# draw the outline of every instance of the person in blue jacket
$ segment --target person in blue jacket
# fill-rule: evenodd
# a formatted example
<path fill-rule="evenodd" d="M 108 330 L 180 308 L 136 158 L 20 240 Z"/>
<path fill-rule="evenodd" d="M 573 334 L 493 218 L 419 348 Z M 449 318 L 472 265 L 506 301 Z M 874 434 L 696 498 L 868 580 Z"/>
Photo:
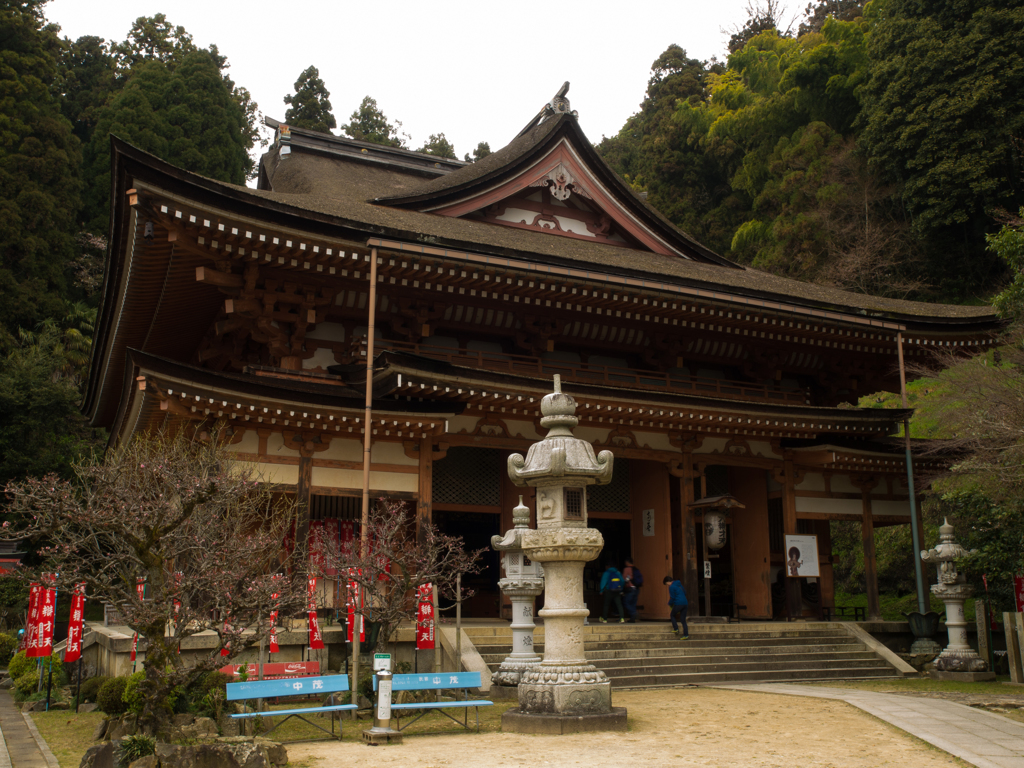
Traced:
<path fill-rule="evenodd" d="M 601 623 L 607 623 L 610 604 L 614 603 L 618 611 L 620 623 L 625 623 L 625 618 L 622 597 L 625 586 L 625 581 L 621 572 L 610 563 L 602 575 L 600 586 L 600 591 L 603 597 L 603 606 L 602 615 L 600 619 Z"/>
<path fill-rule="evenodd" d="M 688 605 L 685 589 L 679 580 L 674 580 L 672 576 L 664 576 L 663 584 L 669 585 L 669 595 L 670 617 L 673 629 L 677 637 L 679 637 L 679 627 L 677 621 L 677 616 L 682 622 L 682 640 L 689 640 L 688 626 L 686 617 Z"/>

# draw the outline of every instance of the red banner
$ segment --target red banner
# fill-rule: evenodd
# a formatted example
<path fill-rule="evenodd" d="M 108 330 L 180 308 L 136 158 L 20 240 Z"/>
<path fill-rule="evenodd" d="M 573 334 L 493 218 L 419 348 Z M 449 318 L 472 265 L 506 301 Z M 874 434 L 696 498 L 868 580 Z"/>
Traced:
<path fill-rule="evenodd" d="M 325 561 L 325 551 L 329 554 L 333 549 L 337 549 L 340 545 L 340 520 L 319 520 L 310 522 L 309 541 L 310 558 L 311 562 L 323 568 Z M 337 571 L 335 568 L 328 568 L 323 571 L 328 575 L 336 575 Z"/>
<path fill-rule="evenodd" d="M 428 583 L 418 587 L 417 592 L 418 598 L 416 632 L 416 650 L 433 649 L 435 645 L 434 629 L 435 625 L 434 608 L 432 600 L 432 585 Z"/>
<path fill-rule="evenodd" d="M 224 645 L 221 650 L 221 656 L 228 656 L 230 653 L 230 641 L 226 641 Z M 226 619 L 223 626 L 222 634 L 225 635 L 231 631 L 231 625 Z"/>
<path fill-rule="evenodd" d="M 1014 576 L 1014 589 L 1017 612 L 1024 612 L 1024 576 Z"/>
<path fill-rule="evenodd" d="M 33 582 L 30 586 L 30 592 L 29 609 L 26 630 L 25 645 L 26 657 L 35 657 L 39 655 L 36 651 L 37 639 L 37 628 L 39 621 L 39 610 L 43 588 L 41 584 Z"/>
<path fill-rule="evenodd" d="M 324 648 L 321 632 L 318 623 L 315 598 L 316 582 L 316 577 L 308 577 L 308 644 L 310 648 L 316 650 Z"/>
<path fill-rule="evenodd" d="M 130 655 L 130 660 L 134 662 L 136 661 L 137 654 L 138 632 L 133 633 L 132 643 Z"/>
<path fill-rule="evenodd" d="M 139 600 L 142 601 L 144 600 L 145 590 L 145 578 L 139 577 L 137 580 L 137 584 L 136 589 Z"/>
<path fill-rule="evenodd" d="M 278 610 L 273 610 L 270 615 L 269 648 L 269 653 L 275 653 L 279 652 L 279 648 L 276 631 L 276 622 L 278 615 Z M 279 597 L 279 593 L 273 593 L 272 598 L 275 602 L 275 606 L 278 604 L 276 602 Z"/>
<path fill-rule="evenodd" d="M 76 661 L 81 657 L 84 616 L 85 594 L 85 583 L 80 583 L 76 587 L 72 597 L 64 663 L 70 663 Z"/>
<path fill-rule="evenodd" d="M 349 574 L 350 578 L 347 583 L 346 605 L 347 611 L 347 639 L 350 643 L 354 641 L 355 612 L 357 603 L 361 609 L 363 606 L 363 597 L 361 585 L 357 582 L 351 579 L 352 576 L 357 575 L 357 569 L 349 569 Z M 360 621 L 359 636 L 360 642 L 365 641 L 365 619 L 362 613 L 360 613 Z"/>
<path fill-rule="evenodd" d="M 26 657 L 49 657 L 52 653 L 55 610 L 56 590 L 39 585 L 36 610 L 36 615 L 32 633 L 29 638 L 26 653 Z"/>

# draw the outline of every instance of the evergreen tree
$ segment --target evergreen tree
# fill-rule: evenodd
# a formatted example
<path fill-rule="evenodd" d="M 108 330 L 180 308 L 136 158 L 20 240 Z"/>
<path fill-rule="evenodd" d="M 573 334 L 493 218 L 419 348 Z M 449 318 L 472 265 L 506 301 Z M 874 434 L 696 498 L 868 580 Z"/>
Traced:
<path fill-rule="evenodd" d="M 886 0 L 872 10 L 878 19 L 870 39 L 870 80 L 862 87 L 864 129 L 861 141 L 875 169 L 889 181 L 900 184 L 917 231 L 930 239 L 936 276 L 952 292 L 979 285 L 992 279 L 997 263 L 984 249 L 984 232 L 991 226 L 987 211 L 998 207 L 1015 210 L 1024 202 L 1024 179 L 1021 175 L 1024 126 L 1024 4 L 1002 0 Z"/>
<path fill-rule="evenodd" d="M 285 122 L 291 126 L 329 134 L 337 125 L 329 98 L 330 94 L 319 74 L 318 69 L 314 66 L 310 66 L 300 74 L 298 80 L 294 83 L 295 93 L 284 97 L 284 102 L 290 106 L 285 115 Z"/>
<path fill-rule="evenodd" d="M 486 142 L 479 142 L 471 157 L 467 152 L 464 158 L 466 162 L 474 162 L 478 161 L 492 153 L 489 144 Z"/>
<path fill-rule="evenodd" d="M 449 159 L 457 159 L 457 155 L 452 144 L 448 141 L 443 133 L 431 134 L 426 144 L 417 151 L 427 154 Z"/>
<path fill-rule="evenodd" d="M 0 350 L 11 347 L 18 327 L 33 327 L 44 318 L 61 313 L 65 288 L 65 270 L 74 253 L 74 218 L 79 202 L 80 145 L 53 94 L 57 83 L 56 53 L 60 46 L 53 29 L 45 27 L 40 0 L 0 0 L 0 203 Z"/>
<path fill-rule="evenodd" d="M 85 216 L 86 228 L 92 232 L 106 232 L 108 227 L 110 176 L 109 136 L 113 134 L 180 167 L 219 180 L 243 185 L 254 163 L 248 153 L 253 145 L 254 127 L 230 81 L 222 75 L 216 51 L 195 50 L 188 54 L 172 69 L 159 60 L 148 60 L 136 65 L 123 89 L 98 112 L 96 129 L 86 152 L 86 171 L 90 180 L 90 194 Z"/>
<path fill-rule="evenodd" d="M 126 40 L 112 45 L 111 50 L 117 61 L 118 71 L 122 79 L 127 79 L 135 67 L 146 61 L 159 61 L 172 68 L 188 54 L 197 49 L 190 34 L 181 26 L 173 26 L 163 13 L 151 17 L 138 17 L 133 24 Z M 217 63 L 223 68 L 225 62 L 221 57 Z"/>
<path fill-rule="evenodd" d="M 96 122 L 96 114 L 120 86 L 116 76 L 117 62 L 103 39 L 95 36 L 84 36 L 73 42 L 68 41 L 62 51 L 59 63 L 62 96 L 60 100 L 62 113 L 73 125 L 75 134 L 84 145 L 90 141 Z"/>
<path fill-rule="evenodd" d="M 405 147 L 407 135 L 400 133 L 402 126 L 401 122 L 390 123 L 373 98 L 366 96 L 361 103 L 358 109 L 351 114 L 349 124 L 343 125 L 342 129 L 347 136 L 355 140 L 395 147 Z"/>
<path fill-rule="evenodd" d="M 862 15 L 866 0 L 816 0 L 816 2 L 809 3 L 805 10 L 805 19 L 799 26 L 798 35 L 802 36 L 809 33 L 820 32 L 828 18 L 832 18 L 842 21 L 850 21 Z"/>

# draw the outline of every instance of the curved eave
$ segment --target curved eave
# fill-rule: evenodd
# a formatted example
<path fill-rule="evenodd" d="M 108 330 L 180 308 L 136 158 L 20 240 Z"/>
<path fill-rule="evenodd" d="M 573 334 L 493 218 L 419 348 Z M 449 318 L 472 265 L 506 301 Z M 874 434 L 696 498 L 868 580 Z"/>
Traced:
<path fill-rule="evenodd" d="M 557 118 L 557 127 L 547 133 L 543 140 L 506 164 L 487 173 L 441 191 L 415 195 L 377 198 L 374 202 L 379 204 L 420 210 L 440 208 L 473 196 L 513 178 L 552 151 L 564 137 L 568 139 L 575 150 L 585 161 L 588 168 L 615 195 L 617 202 L 646 226 L 685 256 L 700 261 L 734 269 L 744 268 L 710 250 L 676 227 L 640 200 L 635 194 L 598 154 L 580 128 L 576 118 L 564 113 Z"/>

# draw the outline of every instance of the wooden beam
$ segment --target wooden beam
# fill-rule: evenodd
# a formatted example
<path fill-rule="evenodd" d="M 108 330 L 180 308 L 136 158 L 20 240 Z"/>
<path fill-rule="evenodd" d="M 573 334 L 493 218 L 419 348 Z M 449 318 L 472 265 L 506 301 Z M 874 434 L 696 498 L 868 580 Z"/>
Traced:
<path fill-rule="evenodd" d="M 797 482 L 792 453 L 787 452 L 784 457 L 783 468 L 783 533 L 792 535 L 797 533 L 797 517 L 795 499 L 795 486 Z M 786 601 L 787 615 L 790 620 L 795 620 L 802 617 L 802 600 L 801 587 L 802 581 L 798 578 L 786 576 L 785 580 L 786 588 Z"/>
<path fill-rule="evenodd" d="M 218 287 L 235 288 L 242 288 L 244 285 L 244 279 L 242 276 L 215 270 L 211 268 L 203 266 L 199 266 L 195 268 L 197 282 L 208 284 Z"/>
<path fill-rule="evenodd" d="M 433 441 L 431 437 L 420 440 L 418 484 L 418 501 L 416 509 L 416 527 L 417 539 L 421 542 L 425 541 L 428 526 L 432 524 L 432 489 Z"/>

